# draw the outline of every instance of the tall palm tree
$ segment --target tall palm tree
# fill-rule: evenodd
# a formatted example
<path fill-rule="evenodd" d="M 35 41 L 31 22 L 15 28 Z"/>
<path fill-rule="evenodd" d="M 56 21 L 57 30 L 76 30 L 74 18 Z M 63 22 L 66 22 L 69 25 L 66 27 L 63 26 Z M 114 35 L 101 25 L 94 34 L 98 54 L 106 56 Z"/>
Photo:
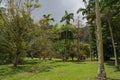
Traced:
<path fill-rule="evenodd" d="M 66 24 L 70 24 L 70 22 L 71 18 L 74 22 L 74 14 L 73 13 L 69 13 L 66 11 L 65 10 L 65 14 L 62 18 L 60 22 L 64 22 L 65 20 Z"/>
<path fill-rule="evenodd" d="M 45 29 L 50 28 L 51 24 L 50 26 L 50 23 L 52 20 L 54 23 L 54 18 L 51 18 L 51 14 L 46 14 L 48 15 L 44 14 L 42 19 L 39 20 L 39 23 L 41 27 Z"/>
<path fill-rule="evenodd" d="M 51 43 L 53 42 L 51 40 L 52 29 L 51 29 L 52 25 L 49 23 L 52 21 L 54 22 L 54 18 L 51 17 L 51 14 L 44 14 L 42 19 L 39 20 L 39 27 L 41 27 L 41 30 L 42 31 L 40 37 L 43 38 L 45 41 L 44 45 L 42 45 L 43 47 L 41 49 L 43 49 L 44 52 L 42 54 L 43 55 L 43 59 L 45 60 L 45 57 L 46 57 L 47 51 L 49 52 L 51 50 L 52 47 L 50 47 L 52 45 Z M 51 56 L 50 59 L 51 59 Z M 45 46 L 44 46 L 45 45 Z"/>
<path fill-rule="evenodd" d="M 101 80 L 106 80 L 106 73 L 104 67 L 104 61 L 103 50 L 103 46 L 102 33 L 101 22 L 100 13 L 99 9 L 100 11 L 99 4 L 99 0 L 95 0 L 96 16 L 96 20 L 97 30 L 97 43 L 98 57 L 98 71 L 97 78 Z"/>
<path fill-rule="evenodd" d="M 54 21 L 54 18 L 51 18 L 51 14 L 46 14 L 48 15 L 43 15 L 43 18 L 47 20 L 49 22 L 50 21 Z"/>
<path fill-rule="evenodd" d="M 106 18 L 109 28 L 112 41 L 113 50 L 114 50 L 115 64 L 115 71 L 119 71 L 118 58 L 117 56 L 115 44 L 114 37 L 111 24 L 112 14 L 110 10 L 111 9 L 107 7 L 104 9 L 104 13 L 103 13 L 105 18 Z"/>
<path fill-rule="evenodd" d="M 90 57 L 92 62 L 93 58 L 92 60 L 93 56 L 93 54 L 95 50 L 94 51 L 93 46 L 94 48 L 93 43 L 95 43 L 94 40 L 96 38 L 92 37 L 96 34 L 92 34 L 95 32 L 96 25 L 95 24 L 95 17 L 96 19 L 95 15 L 96 17 L 95 12 L 95 6 L 94 5 L 95 1 L 93 0 L 89 0 L 88 2 L 85 0 L 83 0 L 84 4 L 85 4 L 85 8 L 80 8 L 78 9 L 77 14 L 81 12 L 82 12 L 83 17 L 84 15 L 83 19 L 86 18 L 87 20 L 87 24 L 89 25 L 87 25 L 89 29 L 89 34 L 90 48 Z M 87 5 L 87 3 L 88 3 L 88 4 Z"/>
<path fill-rule="evenodd" d="M 48 15 L 43 15 L 43 17 L 42 21 L 47 25 L 49 25 L 50 20 L 51 21 L 54 21 L 54 18 L 51 18 L 51 14 L 46 14 Z"/>
<path fill-rule="evenodd" d="M 70 26 L 70 21 L 73 20 L 74 22 L 74 14 L 73 13 L 69 13 L 66 11 L 65 10 L 65 14 L 60 21 L 60 22 L 64 22 L 65 20 L 66 24 L 67 27 L 67 25 Z M 70 31 L 68 30 L 66 30 L 62 33 L 65 33 L 65 45 L 66 43 L 64 53 L 67 54 L 68 54 L 70 48 L 70 44 L 69 37 L 68 36 Z M 65 61 L 69 58 L 68 57 L 67 55 Z"/>
<path fill-rule="evenodd" d="M 114 36 L 116 35 L 113 34 L 112 25 L 113 24 L 114 25 L 113 21 L 112 23 L 113 17 L 115 17 L 115 15 L 113 15 L 117 12 L 112 11 L 115 9 L 112 8 L 111 10 L 111 4 L 114 3 L 115 4 L 119 1 L 110 0 L 112 1 L 105 1 L 103 0 L 100 2 L 103 3 L 102 7 L 103 5 L 102 12 L 103 16 L 102 16 L 105 20 L 106 18 L 106 21 L 108 24 L 109 29 L 111 37 L 112 44 L 114 53 L 115 61 L 115 71 L 119 71 L 118 58 L 116 49 L 115 45 L 115 41 Z M 117 9 L 116 7 L 115 11 Z M 119 15 L 119 12 L 118 13 Z"/>

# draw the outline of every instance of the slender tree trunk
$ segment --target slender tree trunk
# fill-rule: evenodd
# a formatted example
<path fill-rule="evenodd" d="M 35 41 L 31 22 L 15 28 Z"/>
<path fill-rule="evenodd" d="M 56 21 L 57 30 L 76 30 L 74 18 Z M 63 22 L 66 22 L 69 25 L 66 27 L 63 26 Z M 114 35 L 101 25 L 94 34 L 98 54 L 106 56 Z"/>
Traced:
<path fill-rule="evenodd" d="M 99 4 L 99 0 L 95 0 L 96 12 L 96 16 L 97 30 L 97 44 L 98 58 L 98 71 L 97 78 L 101 80 L 106 80 L 106 73 L 104 67 L 104 60 L 103 49 L 103 45 L 102 34 L 101 21 L 100 17 Z"/>
<path fill-rule="evenodd" d="M 68 43 L 67 38 L 67 32 L 66 30 L 66 34 L 65 43 L 65 50 L 64 54 L 65 52 L 64 57 L 65 55 L 64 61 L 68 61 L 66 59 L 68 53 L 67 46 Z"/>
<path fill-rule="evenodd" d="M 91 56 L 93 56 L 91 46 L 90 44 L 90 60 L 93 61 L 93 57 Z"/>
<path fill-rule="evenodd" d="M 91 37 L 89 37 L 90 45 L 89 52 L 90 50 L 90 60 L 93 61 L 93 56 L 92 45 L 92 41 L 91 32 L 89 36 Z"/>
<path fill-rule="evenodd" d="M 39 53 L 39 60 L 41 60 L 41 53 Z"/>
<path fill-rule="evenodd" d="M 77 33 L 77 42 L 78 46 L 77 44 L 77 51 L 79 55 L 80 53 L 80 44 L 79 33 L 80 29 L 79 31 L 80 27 L 80 23 L 79 16 L 78 17 L 78 21 L 77 26 L 78 24 Z"/>
<path fill-rule="evenodd" d="M 33 53 L 30 53 L 31 57 L 31 59 L 35 58 L 33 57 Z"/>
<path fill-rule="evenodd" d="M 115 62 L 115 71 L 119 71 L 118 59 L 116 51 L 116 49 L 115 45 L 114 38 L 111 26 L 110 21 L 111 20 L 107 19 L 109 26 L 110 33 L 111 35 L 113 48 L 114 52 Z"/>
<path fill-rule="evenodd" d="M 80 44 L 79 37 L 78 35 L 77 44 L 77 51 L 79 55 L 80 53 Z M 78 31 L 79 33 L 79 28 Z"/>

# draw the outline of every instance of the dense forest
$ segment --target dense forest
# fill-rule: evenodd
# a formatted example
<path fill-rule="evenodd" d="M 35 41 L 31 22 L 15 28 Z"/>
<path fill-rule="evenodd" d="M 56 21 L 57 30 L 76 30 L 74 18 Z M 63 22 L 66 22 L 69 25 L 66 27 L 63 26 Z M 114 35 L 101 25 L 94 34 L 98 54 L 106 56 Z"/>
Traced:
<path fill-rule="evenodd" d="M 98 69 L 97 78 L 101 80 L 107 80 L 107 75 L 104 66 L 104 62 L 110 61 L 113 60 L 114 62 L 114 71 L 119 71 L 120 47 L 120 0 L 83 0 L 85 6 L 84 8 L 80 8 L 75 12 L 78 14 L 82 13 L 83 17 L 83 21 L 85 18 L 87 21 L 85 25 L 82 25 L 82 24 L 80 19 L 78 15 L 77 21 L 77 25 L 74 24 L 75 21 L 74 14 L 66 10 L 64 15 L 61 19 L 59 23 L 55 23 L 54 19 L 50 13 L 46 14 L 44 14 L 42 18 L 40 18 L 38 22 L 35 22 L 31 15 L 34 10 L 42 7 L 41 3 L 37 0 L 0 0 L 0 5 L 1 5 L 6 2 L 6 5 L 0 7 L 0 65 L 14 64 L 12 66 L 15 68 L 19 67 L 19 65 L 21 65 L 25 64 L 25 62 L 26 58 L 30 58 L 33 60 L 37 58 L 41 60 L 46 62 L 50 60 L 59 59 L 64 62 L 69 62 L 67 61 L 76 62 L 83 62 L 87 60 L 89 58 L 91 62 L 94 61 L 98 61 Z"/>

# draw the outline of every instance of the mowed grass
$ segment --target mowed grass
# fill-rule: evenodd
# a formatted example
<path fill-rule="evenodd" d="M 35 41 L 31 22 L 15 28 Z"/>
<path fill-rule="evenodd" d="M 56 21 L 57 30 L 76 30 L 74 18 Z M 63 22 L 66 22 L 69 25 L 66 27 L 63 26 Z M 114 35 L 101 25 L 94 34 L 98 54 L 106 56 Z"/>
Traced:
<path fill-rule="evenodd" d="M 21 65 L 17 68 L 13 68 L 11 64 L 9 65 L 0 65 L 0 80 L 98 80 L 96 79 L 97 71 L 97 63 L 96 61 L 92 62 L 88 61 L 82 62 L 63 62 L 59 60 L 45 61 L 47 62 L 43 61 L 38 60 L 40 59 L 36 59 L 30 60 L 32 59 L 27 59 L 26 63 L 22 65 Z M 109 80 L 120 80 L 120 72 L 114 72 L 114 68 L 113 63 L 115 62 L 107 62 L 106 64 L 105 62 L 105 67 L 108 79 Z"/>

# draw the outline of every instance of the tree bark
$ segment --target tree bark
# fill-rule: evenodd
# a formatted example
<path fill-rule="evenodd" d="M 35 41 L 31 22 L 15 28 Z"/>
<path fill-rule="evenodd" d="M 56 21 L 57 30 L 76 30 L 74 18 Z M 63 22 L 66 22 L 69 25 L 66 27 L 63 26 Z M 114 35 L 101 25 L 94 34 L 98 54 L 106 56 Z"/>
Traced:
<path fill-rule="evenodd" d="M 80 28 L 80 24 L 79 15 L 78 17 L 78 21 L 77 26 L 78 24 L 77 33 L 77 51 L 79 55 L 80 53 L 80 43 L 79 34 Z"/>
<path fill-rule="evenodd" d="M 100 17 L 99 4 L 99 0 L 95 0 L 96 14 L 96 18 L 97 32 L 97 44 L 98 58 L 98 71 L 97 78 L 101 80 L 106 80 L 106 73 L 104 67 L 104 62 L 103 49 L 103 45 L 102 34 L 101 21 Z"/>
<path fill-rule="evenodd" d="M 90 60 L 93 61 L 93 55 L 91 47 L 91 44 L 90 46 Z"/>
<path fill-rule="evenodd" d="M 111 20 L 107 19 L 108 23 L 111 36 L 113 48 L 114 52 L 115 62 L 115 71 L 119 71 L 118 59 L 117 55 L 116 50 L 114 39 L 114 38 L 111 26 L 110 21 Z"/>
<path fill-rule="evenodd" d="M 18 49 L 17 48 L 15 59 L 13 65 L 13 67 L 17 67 L 19 62 L 20 57 L 20 53 Z"/>
<path fill-rule="evenodd" d="M 17 35 L 15 43 L 16 45 L 16 49 L 15 60 L 13 64 L 14 67 L 18 67 L 17 66 L 20 61 L 20 57 L 22 49 L 22 40 L 21 33 L 19 32 L 17 33 L 18 37 Z M 17 27 L 18 25 L 20 28 L 19 23 L 20 22 L 16 22 L 18 23 Z"/>
<path fill-rule="evenodd" d="M 92 38 L 90 33 L 89 37 L 90 35 L 89 39 L 90 43 L 89 53 L 90 51 L 90 60 L 93 61 L 93 56 L 92 45 Z"/>

